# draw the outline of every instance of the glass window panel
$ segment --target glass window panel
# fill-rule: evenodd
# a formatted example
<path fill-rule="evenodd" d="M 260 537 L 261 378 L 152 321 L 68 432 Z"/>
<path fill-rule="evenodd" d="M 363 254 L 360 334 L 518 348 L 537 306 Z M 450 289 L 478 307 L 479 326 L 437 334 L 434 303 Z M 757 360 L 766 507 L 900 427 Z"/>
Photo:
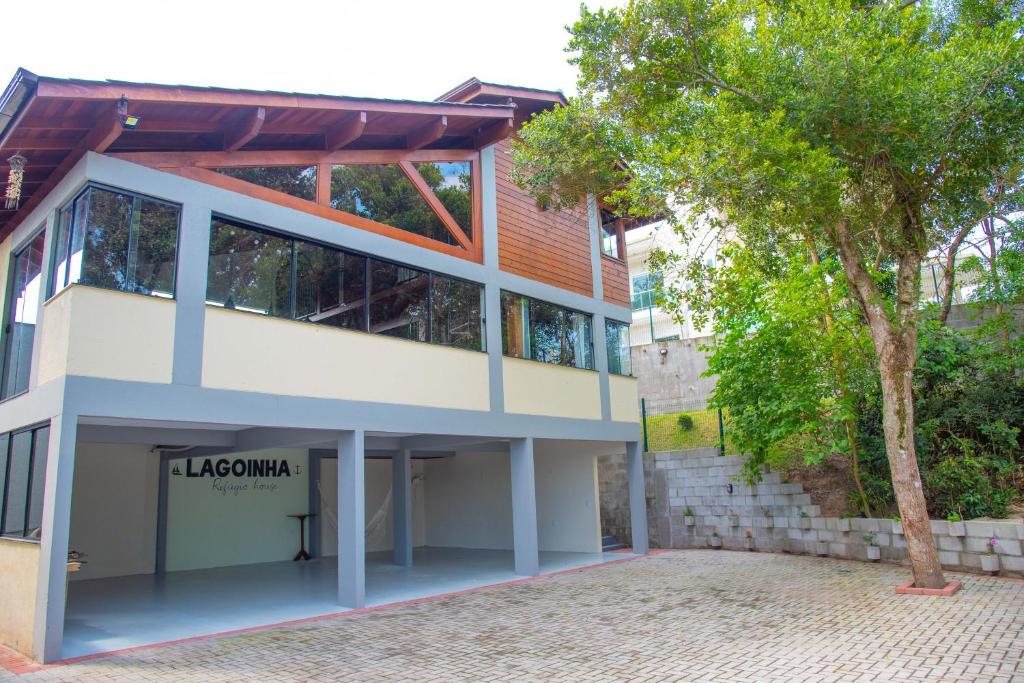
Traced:
<path fill-rule="evenodd" d="M 463 162 L 430 162 L 414 163 L 415 167 L 444 207 L 469 237 L 472 233 L 471 165 L 467 160 Z"/>
<path fill-rule="evenodd" d="M 41 231 L 14 257 L 12 265 L 13 273 L 12 286 L 7 308 L 10 317 L 5 338 L 2 397 L 6 398 L 27 391 L 38 309 L 42 292 L 42 269 L 45 234 Z"/>
<path fill-rule="evenodd" d="M 113 289 L 128 289 L 128 266 L 127 262 L 132 225 L 134 197 L 92 187 L 89 193 L 88 219 L 84 245 L 85 258 L 82 263 L 80 281 L 86 284 Z M 81 229 L 79 225 L 75 225 L 76 231 Z"/>
<path fill-rule="evenodd" d="M 90 199 L 93 190 L 89 189 L 77 198 L 74 203 L 70 242 L 71 247 L 68 268 L 68 275 L 64 282 L 64 286 L 79 281 L 82 273 L 83 261 L 85 246 Z"/>
<path fill-rule="evenodd" d="M 214 218 L 211 227 L 207 301 L 229 308 L 283 317 L 291 317 L 291 262 L 292 240 L 241 227 Z"/>
<path fill-rule="evenodd" d="M 503 355 L 522 358 L 529 358 L 529 307 L 527 299 L 509 292 L 501 291 L 501 298 Z"/>
<path fill-rule="evenodd" d="M 300 166 L 281 166 L 279 167 L 250 167 L 216 168 L 214 170 L 225 175 L 297 197 L 311 201 L 316 201 L 317 166 L 304 167 Z"/>
<path fill-rule="evenodd" d="M 370 259 L 370 331 L 377 333 L 422 341 L 427 341 L 429 273 L 390 263 Z"/>
<path fill-rule="evenodd" d="M 136 215 L 133 227 L 132 252 L 129 260 L 132 279 L 132 291 L 145 294 L 153 294 L 172 297 L 174 293 L 175 265 L 178 239 L 179 209 L 176 205 L 136 198 Z"/>
<path fill-rule="evenodd" d="M 8 452 L 10 437 L 10 433 L 0 434 L 0 521 L 4 516 L 2 508 L 6 489 L 8 469 Z"/>
<path fill-rule="evenodd" d="M 482 350 L 484 337 L 482 313 L 483 307 L 483 287 L 477 284 L 434 275 L 431 293 L 431 304 L 432 342 L 473 350 Z"/>
<path fill-rule="evenodd" d="M 572 364 L 565 362 L 569 351 L 569 341 L 564 309 L 556 305 L 531 299 L 530 304 L 530 336 L 532 356 L 533 359 L 556 364 Z"/>
<path fill-rule="evenodd" d="M 606 343 L 608 358 L 609 372 L 622 375 L 631 375 L 631 361 L 629 341 L 629 325 L 613 321 L 606 321 Z"/>
<path fill-rule="evenodd" d="M 592 322 L 591 316 L 580 312 L 566 310 L 566 333 L 567 337 L 566 350 L 562 357 L 562 364 L 587 369 L 593 369 Z"/>
<path fill-rule="evenodd" d="M 61 209 L 54 241 L 54 265 L 49 287 L 49 297 L 65 287 L 68 267 L 68 258 L 70 247 L 71 229 L 73 210 L 73 204 Z"/>
<path fill-rule="evenodd" d="M 310 243 L 298 242 L 296 249 L 296 318 L 321 324 L 350 329 L 365 330 L 365 257 Z"/>
<path fill-rule="evenodd" d="M 7 482 L 7 491 L 6 506 L 2 533 L 6 535 L 24 536 L 26 525 L 26 507 L 28 491 L 31 448 L 31 431 L 18 432 L 12 436 L 10 459 Z"/>
<path fill-rule="evenodd" d="M 330 207 L 449 244 L 455 244 L 454 238 L 397 164 L 380 165 L 335 165 L 332 170 Z"/>
<path fill-rule="evenodd" d="M 31 538 L 38 539 L 40 534 L 42 519 L 49 434 L 49 426 L 35 430 L 33 449 L 31 480 L 31 487 L 29 509 L 26 531 L 26 536 Z"/>

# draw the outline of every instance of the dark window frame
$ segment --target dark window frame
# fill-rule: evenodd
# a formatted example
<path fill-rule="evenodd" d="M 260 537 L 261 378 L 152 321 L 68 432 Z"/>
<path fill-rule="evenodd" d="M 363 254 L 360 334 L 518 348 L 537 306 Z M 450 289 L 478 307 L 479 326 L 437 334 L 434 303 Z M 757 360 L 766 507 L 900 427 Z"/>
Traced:
<path fill-rule="evenodd" d="M 438 276 L 480 288 L 482 298 L 487 286 L 476 281 L 378 256 L 370 253 L 333 244 L 288 231 L 273 228 L 216 212 L 211 214 L 211 230 L 213 222 L 218 221 L 273 237 L 292 240 L 290 295 L 292 301 L 291 316 L 286 317 L 235 309 L 248 314 L 273 317 L 313 325 L 317 323 L 294 318 L 296 283 L 296 259 L 297 243 L 302 242 L 364 259 L 363 327 L 359 329 L 351 328 L 339 328 L 347 331 L 382 336 L 475 352 L 487 353 L 487 343 L 485 326 L 486 310 L 482 305 L 480 315 L 481 325 L 480 348 L 475 349 L 432 341 L 433 287 L 434 277 Z M 375 261 L 428 274 L 428 285 L 427 340 L 421 340 L 375 333 L 370 330 L 371 264 Z M 221 308 L 224 306 L 207 298 L 205 304 Z"/>
<path fill-rule="evenodd" d="M 46 224 L 38 228 L 15 249 L 9 254 L 4 303 L 4 308 L 2 314 L 2 334 L 0 334 L 0 351 L 3 355 L 0 359 L 0 403 L 25 394 L 31 389 L 27 386 L 23 390 L 7 395 L 2 395 L 7 383 L 7 346 L 10 342 L 14 323 L 13 318 L 16 306 L 11 298 L 16 276 L 15 260 L 24 253 L 40 235 L 44 235 L 44 247 L 40 272 L 42 279 L 39 296 L 42 303 L 46 301 L 45 292 L 49 284 L 47 273 L 47 262 L 45 246 Z M 35 357 L 30 356 L 30 364 Z"/>
<path fill-rule="evenodd" d="M 39 543 L 42 535 L 41 530 L 42 519 L 40 519 L 40 537 L 29 536 L 33 500 L 34 476 L 40 443 L 39 432 L 46 429 L 48 439 L 50 422 L 43 422 L 1 434 L 7 438 L 4 456 L 4 476 L 0 493 L 0 539 Z M 8 519 L 8 507 L 12 482 L 10 478 L 13 449 L 16 436 L 27 432 L 31 435 L 26 474 L 23 482 L 24 490 L 23 528 L 20 534 L 4 533 Z M 42 495 L 45 502 L 45 479 L 46 467 L 42 471 L 44 479 L 44 487 Z M 46 457 L 49 458 L 48 448 Z"/>
<path fill-rule="evenodd" d="M 628 343 L 629 339 L 629 331 L 631 324 L 617 320 L 606 318 L 605 323 L 606 348 L 610 351 L 610 345 L 608 341 L 608 332 L 610 328 L 620 328 L 624 329 L 627 336 L 626 354 L 630 354 L 631 345 Z M 610 355 L 608 361 L 608 368 L 609 374 L 613 374 L 626 377 L 633 377 L 632 371 L 631 356 L 629 359 L 630 365 L 629 372 L 621 372 L 621 360 L 619 364 L 620 371 L 612 371 L 612 365 Z"/>
<path fill-rule="evenodd" d="M 133 198 L 173 207 L 178 210 L 177 238 L 175 244 L 175 259 L 172 277 L 172 291 L 169 297 L 160 296 L 156 297 L 177 300 L 177 279 L 180 263 L 183 211 L 183 204 L 151 195 L 101 183 L 88 181 L 67 201 L 57 210 L 57 219 L 54 223 L 54 233 L 47 256 L 45 284 L 44 301 L 49 301 L 74 284 L 144 296 L 157 296 L 125 289 L 106 287 L 85 282 L 70 282 L 72 248 L 76 232 L 76 218 L 74 214 L 74 204 L 93 189 L 129 196 Z M 63 274 L 58 277 L 57 269 L 58 265 L 57 258 L 59 243 L 58 237 L 61 227 L 61 221 L 65 211 L 70 211 L 70 220 L 65 245 L 67 249 L 65 256 L 66 261 L 63 268 Z M 83 268 L 86 258 L 86 252 L 83 245 L 82 256 Z M 88 209 L 85 214 L 86 230 L 88 226 L 89 215 Z"/>
<path fill-rule="evenodd" d="M 541 359 L 535 357 L 535 345 L 533 339 L 533 319 L 528 320 L 524 330 L 528 337 L 529 356 L 510 355 L 504 352 L 507 342 L 504 331 L 505 327 L 504 313 L 502 309 L 502 335 L 503 339 L 502 352 L 503 357 L 515 358 L 544 364 L 593 372 L 599 372 L 596 366 L 596 352 L 594 338 L 594 314 L 574 308 L 565 306 L 508 290 L 502 289 L 499 294 L 499 301 L 502 294 L 506 294 L 526 300 L 528 311 L 532 311 L 534 303 L 556 307 L 562 312 L 563 324 L 568 324 L 567 314 L 572 313 L 584 316 L 589 320 L 590 335 L 588 342 L 590 367 L 581 367 L 574 364 L 558 363 Z"/>

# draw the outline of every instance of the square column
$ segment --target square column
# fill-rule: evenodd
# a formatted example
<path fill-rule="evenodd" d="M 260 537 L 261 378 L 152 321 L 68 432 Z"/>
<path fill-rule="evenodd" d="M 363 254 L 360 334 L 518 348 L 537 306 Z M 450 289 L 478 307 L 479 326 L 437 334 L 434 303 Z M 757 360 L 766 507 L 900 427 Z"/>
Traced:
<path fill-rule="evenodd" d="M 39 562 L 33 642 L 33 655 L 39 662 L 48 663 L 61 659 L 66 597 L 66 566 L 69 543 L 74 464 L 76 452 L 77 415 L 64 413 L 51 419 L 48 442 L 45 446 L 47 455 L 40 543 Z"/>
<path fill-rule="evenodd" d="M 392 460 L 393 543 L 394 565 L 411 567 L 413 563 L 412 480 L 411 450 L 404 450 L 393 454 Z"/>
<path fill-rule="evenodd" d="M 359 609 L 365 606 L 365 510 L 364 455 L 365 437 L 363 429 L 343 432 L 338 441 L 338 600 L 340 605 L 353 609 Z"/>
<path fill-rule="evenodd" d="M 526 576 L 533 576 L 539 574 L 539 558 L 534 463 L 534 438 L 513 439 L 510 443 L 510 457 L 515 573 Z"/>
<path fill-rule="evenodd" d="M 643 452 L 640 441 L 626 442 L 626 459 L 633 553 L 638 554 L 647 554 L 649 550 Z"/>

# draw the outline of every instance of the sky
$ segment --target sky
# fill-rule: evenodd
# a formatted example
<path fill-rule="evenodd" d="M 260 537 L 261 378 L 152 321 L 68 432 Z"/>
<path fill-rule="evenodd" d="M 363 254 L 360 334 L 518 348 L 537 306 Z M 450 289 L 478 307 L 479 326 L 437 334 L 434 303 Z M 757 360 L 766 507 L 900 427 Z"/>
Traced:
<path fill-rule="evenodd" d="M 33 2 L 6 2 L 0 21 L 0 89 L 20 67 L 45 76 L 103 79 L 422 100 L 431 100 L 473 75 L 486 81 L 564 91 L 569 96 L 575 91 L 576 70 L 567 63 L 565 27 L 578 17 L 580 0 L 447 0 L 430 2 L 410 0 L 247 0 L 112 1 L 108 0 L 37 0 Z M 591 7 L 621 4 L 619 0 L 588 0 Z"/>

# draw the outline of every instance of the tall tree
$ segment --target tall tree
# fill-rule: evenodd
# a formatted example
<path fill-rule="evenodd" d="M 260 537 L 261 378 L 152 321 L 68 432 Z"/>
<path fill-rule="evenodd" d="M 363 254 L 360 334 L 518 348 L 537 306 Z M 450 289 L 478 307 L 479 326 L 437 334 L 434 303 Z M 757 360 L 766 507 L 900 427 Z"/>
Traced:
<path fill-rule="evenodd" d="M 970 212 L 989 180 L 989 169 L 1003 167 L 1019 155 L 1024 129 L 1024 42 L 1020 3 L 1003 0 L 680 0 L 633 0 L 621 9 L 590 11 L 584 7 L 571 32 L 570 48 L 580 71 L 580 93 L 567 106 L 537 117 L 523 129 L 516 151 L 515 179 L 547 204 L 575 204 L 585 192 L 604 194 L 622 210 L 651 214 L 673 204 L 686 204 L 694 216 L 719 211 L 746 249 L 766 257 L 779 247 L 808 240 L 837 254 L 852 296 L 870 333 L 881 380 L 886 447 L 916 586 L 935 588 L 945 584 L 931 532 L 915 453 L 912 375 L 915 362 L 922 257 L 953 239 L 939 217 Z M 895 273 L 895 287 L 891 297 L 879 286 L 886 273 Z"/>

